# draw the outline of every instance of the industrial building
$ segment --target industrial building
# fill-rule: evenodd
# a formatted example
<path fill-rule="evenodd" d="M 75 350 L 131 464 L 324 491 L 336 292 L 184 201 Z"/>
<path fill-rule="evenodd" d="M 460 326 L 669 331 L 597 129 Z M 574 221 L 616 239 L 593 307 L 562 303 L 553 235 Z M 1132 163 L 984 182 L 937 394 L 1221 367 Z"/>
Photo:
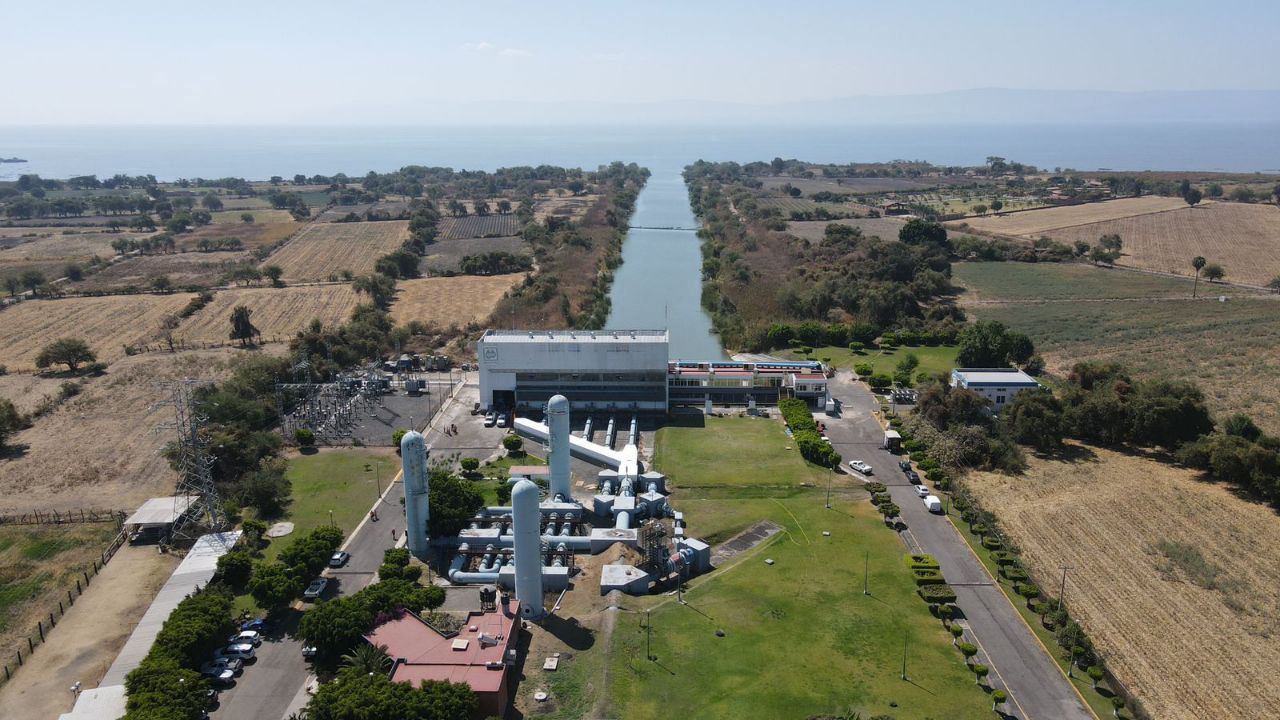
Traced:
<path fill-rule="evenodd" d="M 741 406 L 776 404 L 779 399 L 795 397 L 818 406 L 827 397 L 827 381 L 820 363 L 813 361 L 788 362 L 672 361 L 669 357 L 669 338 L 666 330 L 540 331 L 488 331 L 476 342 L 480 373 L 480 403 L 486 409 L 540 410 L 552 395 L 562 393 L 571 398 L 572 410 L 663 412 L 674 406 Z"/>
<path fill-rule="evenodd" d="M 1036 380 L 1021 370 L 1010 368 L 956 368 L 951 372 L 951 386 L 968 389 L 991 400 L 994 411 L 998 412 L 1018 393 L 1024 390 L 1043 388 Z"/>

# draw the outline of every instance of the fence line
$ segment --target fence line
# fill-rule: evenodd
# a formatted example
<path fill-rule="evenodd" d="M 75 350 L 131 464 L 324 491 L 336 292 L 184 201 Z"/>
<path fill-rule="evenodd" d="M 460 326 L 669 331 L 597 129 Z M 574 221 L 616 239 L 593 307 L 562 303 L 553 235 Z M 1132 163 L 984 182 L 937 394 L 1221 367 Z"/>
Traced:
<path fill-rule="evenodd" d="M 29 635 L 25 638 L 26 651 L 24 655 L 21 642 L 14 652 L 16 664 L 11 666 L 7 661 L 3 666 L 3 678 L 0 682 L 0 686 L 10 681 L 13 675 L 34 653 L 35 648 L 47 642 L 49 633 L 56 626 L 58 621 L 85 591 L 93 578 L 100 572 L 126 541 L 128 534 L 126 528 L 121 527 L 119 531 L 100 554 L 99 558 L 92 560 L 92 570 L 81 571 L 81 578 L 75 579 L 75 589 L 66 589 L 65 600 L 59 594 L 56 611 L 50 604 L 49 612 L 38 621 L 35 636 Z"/>
<path fill-rule="evenodd" d="M 122 522 L 128 515 L 127 511 L 121 510 L 90 508 L 82 508 L 63 511 L 32 511 L 27 513 L 0 515 L 0 526 L 9 525 L 39 525 L 77 523 Z"/>

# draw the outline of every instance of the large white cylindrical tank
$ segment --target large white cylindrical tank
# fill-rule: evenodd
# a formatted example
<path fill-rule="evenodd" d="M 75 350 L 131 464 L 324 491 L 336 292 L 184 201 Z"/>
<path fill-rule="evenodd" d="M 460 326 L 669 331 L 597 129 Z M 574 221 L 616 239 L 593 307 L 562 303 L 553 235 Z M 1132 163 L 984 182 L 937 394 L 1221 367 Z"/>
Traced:
<path fill-rule="evenodd" d="M 570 465 L 570 403 L 565 396 L 557 394 L 547 402 L 547 419 L 549 438 L 550 493 L 552 498 L 560 496 L 567 500 L 571 499 Z"/>
<path fill-rule="evenodd" d="M 423 561 L 428 560 L 429 488 L 427 466 L 428 453 L 425 444 L 424 436 L 416 431 L 410 431 L 404 435 L 401 441 L 401 450 L 405 507 L 407 545 L 412 555 Z"/>
<path fill-rule="evenodd" d="M 530 480 L 521 480 L 513 487 L 512 496 L 515 573 L 516 577 L 515 588 L 522 616 L 531 619 L 539 618 L 544 614 L 543 601 L 541 550 L 539 494 L 538 487 Z"/>

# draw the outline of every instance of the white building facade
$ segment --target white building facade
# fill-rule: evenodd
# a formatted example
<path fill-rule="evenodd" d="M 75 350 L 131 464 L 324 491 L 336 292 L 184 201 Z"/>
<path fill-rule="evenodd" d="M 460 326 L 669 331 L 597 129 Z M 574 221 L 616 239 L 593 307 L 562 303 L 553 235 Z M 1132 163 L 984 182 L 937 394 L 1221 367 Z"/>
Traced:
<path fill-rule="evenodd" d="M 1042 389 L 1041 385 L 1033 378 L 1020 370 L 1009 368 L 956 368 L 951 373 L 952 386 L 965 388 L 987 398 L 992 402 L 993 410 L 999 412 L 1016 394 L 1025 390 Z"/>
<path fill-rule="evenodd" d="M 608 330 L 586 331 L 560 330 L 511 331 L 489 330 L 477 342 L 481 406 L 490 409 L 541 409 L 553 394 L 564 394 L 574 410 L 628 410 L 665 412 L 668 406 L 667 381 L 669 338 L 666 330 Z"/>

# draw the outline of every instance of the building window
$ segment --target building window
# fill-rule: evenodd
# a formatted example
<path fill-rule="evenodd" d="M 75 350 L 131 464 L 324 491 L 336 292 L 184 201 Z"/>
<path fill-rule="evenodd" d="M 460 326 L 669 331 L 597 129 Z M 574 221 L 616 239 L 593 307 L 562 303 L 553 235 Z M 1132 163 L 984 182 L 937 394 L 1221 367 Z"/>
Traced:
<path fill-rule="evenodd" d="M 996 398 L 996 403 L 997 405 L 1004 404 L 1005 400 L 1005 396 L 1003 395 L 998 395 Z"/>

